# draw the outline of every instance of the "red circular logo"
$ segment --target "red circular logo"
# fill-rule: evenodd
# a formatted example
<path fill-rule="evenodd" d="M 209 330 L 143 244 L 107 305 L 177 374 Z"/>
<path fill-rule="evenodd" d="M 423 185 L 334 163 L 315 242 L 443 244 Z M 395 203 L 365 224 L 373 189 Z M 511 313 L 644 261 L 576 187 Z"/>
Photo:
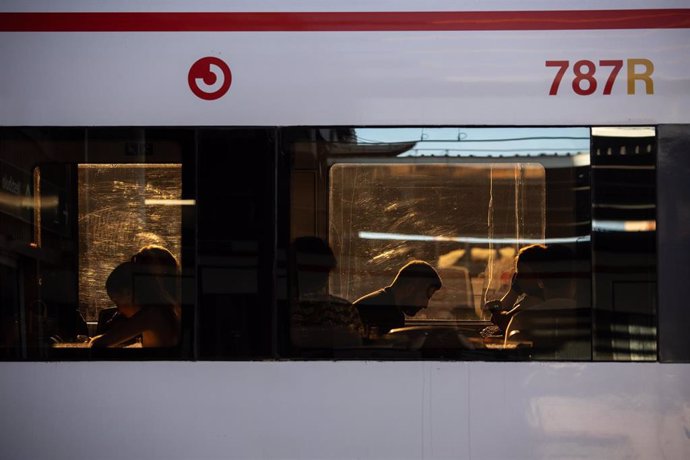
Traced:
<path fill-rule="evenodd" d="M 188 83 L 191 90 L 198 97 L 205 100 L 216 100 L 226 94 L 230 87 L 232 79 L 232 75 L 229 66 L 222 60 L 216 57 L 205 57 L 196 61 L 189 70 L 188 77 Z"/>

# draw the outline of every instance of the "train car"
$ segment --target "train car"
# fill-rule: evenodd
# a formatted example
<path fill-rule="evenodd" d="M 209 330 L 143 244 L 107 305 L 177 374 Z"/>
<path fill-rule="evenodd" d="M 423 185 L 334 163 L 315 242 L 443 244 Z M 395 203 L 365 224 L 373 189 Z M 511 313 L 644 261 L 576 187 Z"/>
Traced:
<path fill-rule="evenodd" d="M 690 4 L 679 0 L 528 1 L 240 1 L 7 1 L 0 4 L 0 381 L 1 459 L 97 458 L 390 459 L 690 458 L 690 309 L 685 305 L 690 258 Z M 426 272 L 425 285 L 408 273 L 408 263 Z"/>

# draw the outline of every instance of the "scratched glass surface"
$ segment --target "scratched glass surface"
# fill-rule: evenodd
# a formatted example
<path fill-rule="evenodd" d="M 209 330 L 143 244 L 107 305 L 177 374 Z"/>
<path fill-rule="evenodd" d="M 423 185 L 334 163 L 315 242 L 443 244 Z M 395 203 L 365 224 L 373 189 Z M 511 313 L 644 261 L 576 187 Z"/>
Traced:
<path fill-rule="evenodd" d="M 545 171 L 542 165 L 533 163 L 459 164 L 438 163 L 385 165 L 367 164 L 338 164 L 331 169 L 330 224 L 330 240 L 339 262 L 339 272 L 332 278 L 332 292 L 353 301 L 360 296 L 389 284 L 401 266 L 413 258 L 425 260 L 438 269 L 446 286 L 431 299 L 430 308 L 419 313 L 415 319 L 450 319 L 461 320 L 486 318 L 487 313 L 481 308 L 486 300 L 498 297 L 508 290 L 514 266 L 514 254 L 531 240 L 543 240 L 545 233 Z"/>
<path fill-rule="evenodd" d="M 181 164 L 145 165 L 141 164 L 119 165 L 79 165 L 78 175 L 79 193 L 79 308 L 87 321 L 97 321 L 100 309 L 114 306 L 105 291 L 105 280 L 116 265 L 127 260 L 142 247 L 149 244 L 163 245 L 179 258 L 181 242 L 181 208 L 173 202 L 164 204 L 166 200 L 180 199 L 181 193 Z M 157 205 L 146 201 L 156 200 Z"/>

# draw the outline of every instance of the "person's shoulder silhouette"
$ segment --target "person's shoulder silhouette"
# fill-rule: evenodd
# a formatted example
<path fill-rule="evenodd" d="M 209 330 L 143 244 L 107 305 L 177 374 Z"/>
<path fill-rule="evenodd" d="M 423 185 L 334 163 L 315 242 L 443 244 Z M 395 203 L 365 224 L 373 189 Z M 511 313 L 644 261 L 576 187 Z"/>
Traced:
<path fill-rule="evenodd" d="M 331 273 L 337 266 L 337 261 L 331 248 L 324 239 L 313 236 L 306 236 L 294 239 L 291 249 L 291 265 L 295 272 L 295 301 L 292 306 L 291 319 L 293 342 L 306 347 L 336 347 L 340 344 L 353 344 L 359 341 L 363 333 L 362 323 L 357 311 L 348 300 L 329 293 L 329 282 Z"/>

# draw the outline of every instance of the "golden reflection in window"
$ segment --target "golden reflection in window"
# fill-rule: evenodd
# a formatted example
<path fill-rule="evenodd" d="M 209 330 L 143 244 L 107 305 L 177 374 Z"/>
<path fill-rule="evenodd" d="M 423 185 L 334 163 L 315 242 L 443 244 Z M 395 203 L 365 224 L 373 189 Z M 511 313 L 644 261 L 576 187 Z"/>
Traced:
<path fill-rule="evenodd" d="M 485 300 L 497 297 L 508 290 L 514 266 L 513 259 L 520 247 L 545 239 L 545 171 L 543 165 L 534 163 L 370 164 L 335 164 L 330 171 L 330 206 L 329 239 L 338 260 L 338 268 L 331 282 L 331 293 L 352 300 L 364 294 L 388 285 L 400 267 L 413 258 L 425 260 L 436 267 L 444 280 L 444 288 L 433 297 L 427 310 L 420 312 L 414 319 L 443 320 L 466 320 L 487 318 L 482 306 Z"/>
<path fill-rule="evenodd" d="M 105 282 L 111 270 L 120 263 L 127 260 L 143 246 L 150 244 L 165 246 L 179 259 L 181 244 L 181 164 L 82 164 L 78 166 L 79 248 L 79 298 L 80 310 L 87 321 L 97 321 L 99 309 L 113 306 L 105 292 Z"/>

